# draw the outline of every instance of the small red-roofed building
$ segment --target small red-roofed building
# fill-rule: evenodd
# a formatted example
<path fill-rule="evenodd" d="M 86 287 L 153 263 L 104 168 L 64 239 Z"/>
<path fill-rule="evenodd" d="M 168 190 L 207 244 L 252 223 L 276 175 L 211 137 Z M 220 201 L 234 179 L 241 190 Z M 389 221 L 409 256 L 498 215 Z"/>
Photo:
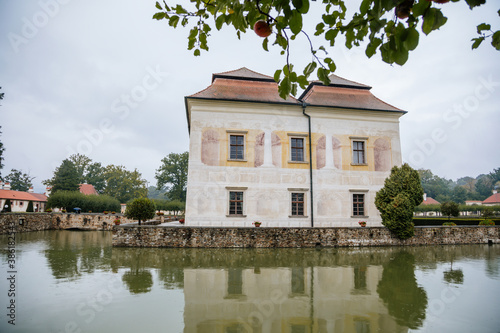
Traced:
<path fill-rule="evenodd" d="M 84 183 L 86 184 L 80 184 L 80 185 L 79 189 L 80 193 L 87 195 L 98 195 L 98 193 L 94 187 L 93 185 Z"/>
<path fill-rule="evenodd" d="M 20 191 L 10 190 L 10 184 L 1 182 L 0 185 L 0 210 L 2 211 L 6 209 L 7 200 L 10 200 L 11 212 L 26 212 L 30 201 L 33 203 L 33 212 L 43 212 L 45 209 L 47 201 L 47 197 L 43 194 L 34 193 L 32 187 L 26 192 Z"/>
<path fill-rule="evenodd" d="M 493 206 L 500 205 L 500 193 L 497 192 L 497 190 L 493 190 L 493 194 L 482 202 L 483 205 L 488 206 Z"/>
<path fill-rule="evenodd" d="M 422 205 L 440 205 L 441 203 L 431 197 L 430 197 L 426 195 L 428 194 L 424 193 Z"/>

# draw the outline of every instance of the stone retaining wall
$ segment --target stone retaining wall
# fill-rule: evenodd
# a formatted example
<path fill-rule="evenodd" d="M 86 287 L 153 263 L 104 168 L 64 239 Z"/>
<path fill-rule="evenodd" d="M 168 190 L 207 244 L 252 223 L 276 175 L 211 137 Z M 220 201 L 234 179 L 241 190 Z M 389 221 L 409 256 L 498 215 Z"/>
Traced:
<path fill-rule="evenodd" d="M 66 229 L 77 228 L 83 230 L 111 230 L 113 226 L 113 222 L 116 218 L 120 219 L 122 224 L 131 223 L 136 222 L 119 215 L 107 214 L 85 214 L 63 213 L 2 213 L 0 216 L 0 234 L 6 234 L 14 231 L 18 233 L 23 232 L 37 231 L 53 229 Z"/>
<path fill-rule="evenodd" d="M 500 227 L 480 227 L 476 226 L 466 227 L 415 227 L 415 237 L 403 241 L 396 238 L 384 227 L 357 228 L 216 228 L 188 227 L 132 226 L 115 226 L 113 230 L 112 246 L 121 247 L 164 247 L 187 248 L 266 248 L 279 247 L 283 248 L 308 247 L 315 247 L 382 246 L 430 245 L 443 244 L 467 244 L 500 243 Z"/>

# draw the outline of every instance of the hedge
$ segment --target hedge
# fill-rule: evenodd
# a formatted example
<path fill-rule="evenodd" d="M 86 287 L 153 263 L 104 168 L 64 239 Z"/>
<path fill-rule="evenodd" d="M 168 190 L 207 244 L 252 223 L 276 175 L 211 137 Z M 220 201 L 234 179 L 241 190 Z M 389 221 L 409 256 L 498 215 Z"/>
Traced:
<path fill-rule="evenodd" d="M 413 222 L 415 226 L 442 226 L 446 222 L 452 222 L 458 225 L 473 225 L 477 226 L 480 222 L 484 220 L 483 218 L 451 218 L 449 221 L 447 217 L 414 217 Z M 500 225 L 500 218 L 492 218 L 496 225 Z"/>
<path fill-rule="evenodd" d="M 107 195 L 85 195 L 77 191 L 58 191 L 50 195 L 47 202 L 47 208 L 60 208 L 65 209 L 69 212 L 73 212 L 73 208 L 81 208 L 82 213 L 91 211 L 94 212 L 115 211 L 120 212 L 121 208 L 120 202 L 116 199 Z"/>

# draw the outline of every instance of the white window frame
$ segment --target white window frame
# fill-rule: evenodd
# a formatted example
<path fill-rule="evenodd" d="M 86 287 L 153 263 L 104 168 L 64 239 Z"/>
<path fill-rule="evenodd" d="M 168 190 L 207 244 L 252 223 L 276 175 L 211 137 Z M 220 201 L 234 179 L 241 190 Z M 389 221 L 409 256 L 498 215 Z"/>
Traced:
<path fill-rule="evenodd" d="M 358 166 L 364 166 L 368 165 L 367 154 L 367 149 L 368 137 L 355 137 L 351 136 L 350 138 L 351 142 L 351 165 Z M 354 160 L 354 142 L 363 142 L 363 151 L 364 149 L 363 155 L 364 159 L 363 163 L 355 163 Z"/>
<path fill-rule="evenodd" d="M 228 161 L 247 162 L 246 155 L 247 141 L 247 137 L 248 131 L 236 130 L 227 130 L 227 159 Z M 231 156 L 231 142 L 230 137 L 233 136 L 243 136 L 243 159 L 232 159 Z"/>
<path fill-rule="evenodd" d="M 227 186 L 229 187 L 226 187 L 227 192 L 227 196 L 226 200 L 227 204 L 227 212 L 226 217 L 237 218 L 245 218 L 246 216 L 246 191 L 249 187 L 233 187 Z M 242 204 L 242 214 L 230 214 L 230 206 L 231 202 L 229 201 L 231 200 L 230 193 L 233 192 L 241 192 L 243 193 Z"/>
<path fill-rule="evenodd" d="M 308 218 L 308 204 L 307 206 L 308 201 L 308 197 L 307 192 L 308 194 L 309 189 L 305 188 L 288 188 L 289 194 L 289 218 Z M 292 194 L 294 193 L 303 193 L 304 195 L 304 202 L 303 211 L 304 215 L 292 215 Z"/>
<path fill-rule="evenodd" d="M 369 190 L 367 189 L 351 189 L 350 191 L 349 189 L 350 195 L 350 203 L 351 217 L 354 218 L 368 218 L 368 198 Z M 354 215 L 354 195 L 356 194 L 360 194 L 364 195 L 363 200 L 363 209 L 364 215 Z"/>
<path fill-rule="evenodd" d="M 307 149 L 308 141 L 307 143 L 308 134 L 307 134 L 288 133 L 289 141 L 289 150 L 288 148 L 289 159 L 288 163 L 292 163 L 307 164 L 309 163 L 308 158 L 308 154 Z M 302 139 L 303 141 L 303 160 L 301 161 L 296 161 L 292 160 L 292 139 Z"/>

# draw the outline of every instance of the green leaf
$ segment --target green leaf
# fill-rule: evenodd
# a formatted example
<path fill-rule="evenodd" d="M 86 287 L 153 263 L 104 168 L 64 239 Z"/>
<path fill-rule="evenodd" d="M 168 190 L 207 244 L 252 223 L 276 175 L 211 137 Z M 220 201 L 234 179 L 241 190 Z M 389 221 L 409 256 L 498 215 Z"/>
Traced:
<path fill-rule="evenodd" d="M 313 73 L 317 66 L 317 63 L 315 62 L 311 62 L 305 67 L 303 72 L 306 78 L 310 76 Z"/>
<path fill-rule="evenodd" d="M 325 24 L 322 22 L 321 22 L 317 24 L 316 29 L 315 35 L 317 36 L 321 35 L 324 31 Z"/>
<path fill-rule="evenodd" d="M 477 26 L 477 33 L 480 34 L 481 34 L 482 31 L 487 31 L 491 30 L 491 25 L 484 23 L 482 23 Z"/>
<path fill-rule="evenodd" d="M 309 8 L 309 1 L 307 0 L 292 0 L 292 3 L 294 6 L 299 12 L 304 14 L 308 12 Z"/>
<path fill-rule="evenodd" d="M 422 30 L 427 36 L 431 31 L 439 29 L 440 27 L 446 23 L 447 19 L 442 13 L 440 9 L 434 8 L 429 8 L 424 17 L 424 20 L 422 26 Z"/>
<path fill-rule="evenodd" d="M 200 56 L 201 54 L 201 53 L 200 49 L 195 49 L 194 52 L 194 56 Z"/>
<path fill-rule="evenodd" d="M 274 80 L 277 82 L 281 81 L 280 80 L 281 75 L 282 71 L 283 70 L 276 70 L 274 74 Z"/>
<path fill-rule="evenodd" d="M 221 29 L 223 25 L 226 21 L 226 17 L 224 16 L 227 16 L 223 14 L 217 17 L 215 23 L 216 21 L 216 29 L 219 30 Z"/>
<path fill-rule="evenodd" d="M 330 81 L 328 77 L 328 71 L 322 67 L 319 67 L 317 71 L 317 75 L 319 80 L 323 82 L 324 85 L 329 85 L 330 83 Z"/>
<path fill-rule="evenodd" d="M 179 19 L 179 16 L 175 15 L 173 16 L 171 16 L 169 20 L 169 25 L 175 28 L 176 27 L 177 27 Z"/>
<path fill-rule="evenodd" d="M 268 37 L 264 38 L 262 45 L 262 46 L 265 51 L 269 51 L 268 48 L 268 38 L 266 38 Z"/>
<path fill-rule="evenodd" d="M 338 34 L 339 30 L 335 29 L 331 29 L 327 31 L 325 35 L 325 39 L 330 41 L 330 46 L 334 46 L 335 40 Z"/>
<path fill-rule="evenodd" d="M 292 86 L 288 76 L 285 76 L 279 85 L 279 94 L 282 99 L 286 99 L 290 93 L 292 89 Z"/>
<path fill-rule="evenodd" d="M 491 43 L 493 47 L 495 47 L 496 50 L 500 50 L 500 30 L 498 31 L 496 31 L 492 36 L 492 41 Z"/>
<path fill-rule="evenodd" d="M 473 42 L 472 47 L 473 50 L 478 48 L 483 41 L 484 41 L 485 37 L 477 37 L 479 38 L 475 38 L 471 39 L 475 42 Z"/>
<path fill-rule="evenodd" d="M 417 17 L 423 15 L 427 9 L 431 7 L 431 2 L 429 1 L 419 1 L 419 2 L 413 5 L 412 10 L 413 16 Z"/>
<path fill-rule="evenodd" d="M 382 41 L 380 38 L 373 38 L 367 46 L 365 53 L 369 59 L 370 58 L 376 53 L 377 48 L 381 45 Z"/>
<path fill-rule="evenodd" d="M 292 33 L 297 34 L 302 30 L 302 15 L 297 11 L 293 11 L 291 17 L 290 16 L 289 26 Z"/>
<path fill-rule="evenodd" d="M 486 0 L 465 0 L 468 5 L 469 5 L 470 9 L 474 9 L 473 8 L 481 5 L 486 3 Z"/>
<path fill-rule="evenodd" d="M 180 5 L 177 5 L 175 8 L 176 15 L 177 14 L 185 14 L 189 13 Z"/>
<path fill-rule="evenodd" d="M 160 20 L 165 18 L 166 17 L 166 13 L 164 12 L 157 12 L 159 13 L 155 13 L 153 16 L 153 19 Z"/>
<path fill-rule="evenodd" d="M 419 40 L 419 34 L 417 30 L 413 27 L 412 27 L 408 29 L 407 30 L 407 35 L 405 41 L 403 42 L 404 46 L 407 50 L 413 50 L 418 46 Z"/>
<path fill-rule="evenodd" d="M 372 1 L 370 0 L 363 0 L 360 6 L 360 14 L 365 15 L 368 11 L 369 8 Z"/>
<path fill-rule="evenodd" d="M 157 9 L 162 10 L 163 10 L 163 9 L 160 4 L 161 3 L 157 2 L 156 3 L 155 5 Z"/>

